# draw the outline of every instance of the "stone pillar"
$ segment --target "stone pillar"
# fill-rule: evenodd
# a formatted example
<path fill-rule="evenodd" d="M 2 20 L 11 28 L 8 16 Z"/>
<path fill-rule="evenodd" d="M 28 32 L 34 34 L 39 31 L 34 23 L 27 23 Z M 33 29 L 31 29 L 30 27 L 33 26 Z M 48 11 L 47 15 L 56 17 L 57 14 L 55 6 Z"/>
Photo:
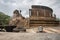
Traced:
<path fill-rule="evenodd" d="M 56 18 L 56 15 L 54 13 L 54 18 Z"/>
<path fill-rule="evenodd" d="M 45 11 L 45 7 L 44 9 L 44 18 L 46 14 Z"/>
<path fill-rule="evenodd" d="M 52 18 L 52 14 L 51 12 L 51 16 Z"/>
<path fill-rule="evenodd" d="M 37 10 L 37 18 L 39 16 L 39 12 Z"/>
<path fill-rule="evenodd" d="M 31 15 L 31 9 L 29 9 L 29 18 Z"/>
<path fill-rule="evenodd" d="M 38 10 L 37 13 L 37 19 L 38 21 L 39 14 Z"/>

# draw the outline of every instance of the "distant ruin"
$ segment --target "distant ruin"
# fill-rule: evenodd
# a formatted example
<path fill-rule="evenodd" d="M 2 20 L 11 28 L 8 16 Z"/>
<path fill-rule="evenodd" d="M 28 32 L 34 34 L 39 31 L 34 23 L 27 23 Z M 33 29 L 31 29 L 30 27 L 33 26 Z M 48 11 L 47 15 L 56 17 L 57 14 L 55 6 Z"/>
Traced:
<path fill-rule="evenodd" d="M 15 28 L 22 27 L 28 28 L 32 27 L 45 26 L 58 26 L 59 25 L 59 21 L 56 20 L 56 16 L 57 15 L 53 14 L 53 10 L 51 8 L 44 6 L 36 5 L 32 5 L 32 9 L 29 9 L 29 18 L 28 19 L 23 17 L 21 14 L 21 10 L 16 10 L 13 12 L 13 16 L 10 21 L 9 24 L 9 25 L 13 25 L 18 26 Z M 53 17 L 53 15 L 54 15 L 54 16 Z"/>

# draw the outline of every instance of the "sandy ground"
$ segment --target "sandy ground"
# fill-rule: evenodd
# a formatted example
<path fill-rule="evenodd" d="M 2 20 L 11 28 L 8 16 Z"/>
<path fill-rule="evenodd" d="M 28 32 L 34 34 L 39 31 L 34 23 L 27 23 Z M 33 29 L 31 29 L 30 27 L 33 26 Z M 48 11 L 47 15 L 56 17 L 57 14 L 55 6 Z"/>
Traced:
<path fill-rule="evenodd" d="M 22 33 L 18 32 L 20 33 L 8 32 L 0 32 L 0 40 L 60 40 L 60 34 L 56 34 L 46 33 Z"/>
<path fill-rule="evenodd" d="M 60 40 L 60 27 L 43 27 L 43 31 L 46 33 L 33 33 L 21 32 L 0 32 L 0 40 Z M 31 31 L 31 30 L 30 29 L 30 31 Z"/>
<path fill-rule="evenodd" d="M 46 33 L 53 33 L 60 34 L 60 26 L 56 27 L 43 27 L 43 32 Z M 38 30 L 39 32 L 38 27 L 36 27 L 34 28 L 29 29 L 26 31 L 36 33 Z M 40 27 L 40 29 L 41 29 L 41 28 Z"/>
<path fill-rule="evenodd" d="M 47 33 L 59 33 L 60 35 L 60 26 L 56 27 L 44 27 L 43 30 Z"/>

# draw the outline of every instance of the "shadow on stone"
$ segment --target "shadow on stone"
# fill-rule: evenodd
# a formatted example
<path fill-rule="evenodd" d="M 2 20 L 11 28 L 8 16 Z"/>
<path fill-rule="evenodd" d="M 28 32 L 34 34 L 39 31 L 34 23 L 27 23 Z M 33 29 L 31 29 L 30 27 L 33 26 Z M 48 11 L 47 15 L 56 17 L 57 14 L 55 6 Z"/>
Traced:
<path fill-rule="evenodd" d="M 13 29 L 17 26 L 5 26 L 5 30 L 8 32 L 13 32 Z"/>
<path fill-rule="evenodd" d="M 19 28 L 15 28 L 14 27 L 13 32 L 26 32 L 26 29 L 21 27 L 20 27 Z"/>

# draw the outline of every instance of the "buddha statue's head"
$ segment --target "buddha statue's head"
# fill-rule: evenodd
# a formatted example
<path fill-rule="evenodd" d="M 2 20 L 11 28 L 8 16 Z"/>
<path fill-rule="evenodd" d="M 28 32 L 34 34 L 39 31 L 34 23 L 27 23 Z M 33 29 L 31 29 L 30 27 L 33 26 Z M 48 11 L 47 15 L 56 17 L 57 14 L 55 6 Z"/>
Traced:
<path fill-rule="evenodd" d="M 19 15 L 19 11 L 18 10 L 14 10 L 13 14 L 14 16 L 18 16 Z"/>

